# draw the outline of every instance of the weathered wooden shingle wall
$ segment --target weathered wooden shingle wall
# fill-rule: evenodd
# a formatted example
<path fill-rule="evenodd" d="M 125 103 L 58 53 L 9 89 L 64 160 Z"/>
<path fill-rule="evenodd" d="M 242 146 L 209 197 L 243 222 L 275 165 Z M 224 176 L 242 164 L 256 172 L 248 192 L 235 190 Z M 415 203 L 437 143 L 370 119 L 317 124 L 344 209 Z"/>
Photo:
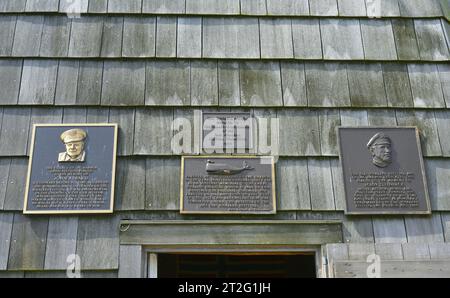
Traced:
<path fill-rule="evenodd" d="M 85 277 L 118 276 L 119 259 L 126 260 L 127 247 L 119 248 L 119 220 L 124 219 L 166 220 L 171 219 L 277 219 L 281 220 L 334 219 L 343 220 L 344 245 L 335 247 L 345 260 L 364 256 L 372 251 L 394 259 L 447 258 L 450 239 L 450 80 L 450 31 L 448 2 L 437 0 L 111 0 L 80 0 L 81 18 L 68 18 L 65 12 L 75 12 L 67 1 L 0 0 L 0 276 L 55 277 L 65 276 L 68 254 L 79 254 Z M 277 165 L 277 182 L 278 214 L 271 216 L 181 216 L 178 211 L 180 157 L 172 153 L 170 124 L 175 117 L 193 118 L 195 108 L 227 111 L 250 110 L 258 117 L 277 117 L 280 121 L 280 159 Z M 103 216 L 25 216 L 21 215 L 32 123 L 114 122 L 120 125 L 115 214 Z M 343 213 L 345 205 L 335 128 L 340 125 L 359 125 L 418 126 L 420 130 L 433 213 L 430 217 L 408 216 L 380 217 L 376 216 L 346 217 Z"/>

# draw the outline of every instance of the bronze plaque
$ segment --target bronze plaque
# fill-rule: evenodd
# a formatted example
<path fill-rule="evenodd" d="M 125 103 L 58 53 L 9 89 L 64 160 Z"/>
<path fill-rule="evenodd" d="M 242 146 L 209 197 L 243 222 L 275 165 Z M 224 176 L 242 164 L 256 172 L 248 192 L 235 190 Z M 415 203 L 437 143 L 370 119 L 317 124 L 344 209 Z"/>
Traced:
<path fill-rule="evenodd" d="M 418 130 L 414 127 L 366 127 L 362 128 L 350 127 L 340 127 L 338 131 L 339 137 L 340 157 L 343 174 L 346 199 L 346 214 L 430 214 L 430 206 L 426 180 Z"/>
<path fill-rule="evenodd" d="M 246 157 L 224 156 L 187 156 L 182 158 L 180 191 L 181 207 L 181 213 L 188 213 L 197 214 L 201 213 L 240 214 L 276 214 L 275 184 L 274 161 L 272 157 Z"/>
<path fill-rule="evenodd" d="M 117 137 L 117 124 L 34 124 L 28 171 L 23 214 L 28 214 L 113 213 L 113 205 L 116 157 Z"/>

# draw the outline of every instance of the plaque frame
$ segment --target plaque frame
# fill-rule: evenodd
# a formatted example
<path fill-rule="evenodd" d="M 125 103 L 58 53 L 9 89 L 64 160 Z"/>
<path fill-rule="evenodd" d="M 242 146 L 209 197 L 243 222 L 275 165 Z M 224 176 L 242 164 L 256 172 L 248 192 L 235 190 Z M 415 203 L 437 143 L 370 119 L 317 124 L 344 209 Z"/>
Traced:
<path fill-rule="evenodd" d="M 390 215 L 394 216 L 405 215 L 431 215 L 432 213 L 430 200 L 429 195 L 429 191 L 422 150 L 419 130 L 417 126 L 339 126 L 336 128 L 337 132 L 337 141 L 339 152 L 339 163 L 341 170 L 343 181 L 343 185 L 345 197 L 345 203 L 346 207 L 344 211 L 344 215 Z M 378 211 L 374 212 L 360 211 L 349 211 L 347 203 L 348 194 L 348 190 L 345 184 L 344 170 L 340 132 L 341 129 L 410 129 L 414 129 L 415 133 L 415 141 L 417 146 L 419 158 L 420 172 L 422 175 L 422 181 L 424 188 L 424 201 L 425 201 L 427 210 L 423 211 Z"/>
<path fill-rule="evenodd" d="M 275 164 L 275 160 L 273 156 L 266 156 L 244 155 L 186 155 L 181 157 L 180 185 L 180 214 L 189 214 L 194 215 L 194 214 L 233 215 L 272 215 L 277 213 L 276 196 L 276 187 Z M 272 203 L 273 209 L 267 212 L 261 212 L 257 211 L 253 212 L 249 211 L 188 211 L 184 210 L 183 196 L 184 194 L 184 164 L 185 159 L 191 159 L 193 158 L 197 159 L 218 158 L 243 159 L 258 159 L 265 158 L 270 159 L 271 163 L 272 190 Z"/>
<path fill-rule="evenodd" d="M 116 173 L 117 153 L 118 133 L 118 123 L 63 123 L 65 124 L 57 123 L 51 124 L 47 123 L 45 124 L 33 124 L 32 134 L 28 165 L 23 208 L 23 214 L 28 215 L 51 215 L 74 214 L 112 214 L 114 210 L 114 206 Z M 111 178 L 110 201 L 110 205 L 108 209 L 98 210 L 46 210 L 38 211 L 28 210 L 27 211 L 30 181 L 32 169 L 32 165 L 35 142 L 35 135 L 37 127 L 88 127 L 90 126 L 95 127 L 108 126 L 114 128 L 113 152 Z"/>

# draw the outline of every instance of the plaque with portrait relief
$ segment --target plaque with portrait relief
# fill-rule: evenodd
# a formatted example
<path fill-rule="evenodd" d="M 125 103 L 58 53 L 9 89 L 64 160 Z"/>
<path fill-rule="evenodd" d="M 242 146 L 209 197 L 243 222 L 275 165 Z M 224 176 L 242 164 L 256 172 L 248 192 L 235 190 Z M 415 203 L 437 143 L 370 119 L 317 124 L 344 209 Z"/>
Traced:
<path fill-rule="evenodd" d="M 430 214 L 430 204 L 418 129 L 414 127 L 338 127 L 340 159 L 343 174 L 346 203 L 346 214 Z"/>
<path fill-rule="evenodd" d="M 33 129 L 32 142 L 30 148 L 30 154 L 23 214 L 60 214 L 113 213 L 115 173 L 118 124 L 34 124 Z"/>

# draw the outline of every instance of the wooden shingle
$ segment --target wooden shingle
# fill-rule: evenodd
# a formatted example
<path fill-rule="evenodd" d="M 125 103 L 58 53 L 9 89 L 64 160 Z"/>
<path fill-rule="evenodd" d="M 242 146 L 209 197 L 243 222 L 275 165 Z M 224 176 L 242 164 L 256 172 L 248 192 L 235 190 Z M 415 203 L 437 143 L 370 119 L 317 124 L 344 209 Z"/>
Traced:
<path fill-rule="evenodd" d="M 320 110 L 318 113 L 319 117 L 320 139 L 321 143 L 321 152 L 322 156 L 334 156 L 338 155 L 337 127 L 341 124 L 339 111 L 335 109 L 328 109 L 324 110 Z"/>
<path fill-rule="evenodd" d="M 0 62 L 0 83 L 2 92 L 0 92 L 0 103 L 3 105 L 13 104 L 17 104 L 20 88 L 23 60 L 14 60 L 2 59 Z"/>
<path fill-rule="evenodd" d="M 48 217 L 40 216 L 32 217 L 28 217 L 18 213 L 14 214 L 14 223 L 11 238 L 11 242 L 8 266 L 8 270 L 42 270 L 44 266 L 45 253 L 48 224 Z"/>
<path fill-rule="evenodd" d="M 343 226 L 344 242 L 346 243 L 353 244 L 366 245 L 374 242 L 374 237 L 372 220 L 368 218 L 354 218 L 344 217 Z M 362 251 L 364 252 L 362 253 L 371 251 L 367 249 Z M 355 252 L 352 248 L 352 256 Z"/>
<path fill-rule="evenodd" d="M 123 57 L 155 57 L 155 46 L 156 24 L 156 19 L 153 17 L 124 17 L 123 42 L 123 48 L 122 53 Z"/>
<path fill-rule="evenodd" d="M 286 18 L 261 18 L 259 23 L 260 27 L 261 58 L 293 58 L 294 53 L 293 49 L 292 26 L 291 20 Z"/>
<path fill-rule="evenodd" d="M 71 105 L 76 103 L 77 93 L 78 80 L 79 62 L 78 60 L 62 60 L 59 61 L 57 81 L 56 86 L 55 101 L 55 105 Z"/>
<path fill-rule="evenodd" d="M 109 118 L 109 110 L 108 108 L 94 107 L 88 107 L 87 109 L 86 122 L 89 123 L 107 123 Z"/>
<path fill-rule="evenodd" d="M 408 17 L 429 17 L 442 16 L 442 11 L 440 5 L 439 0 L 431 0 L 427 1 L 417 0 L 398 0 L 401 14 L 401 16 Z"/>
<path fill-rule="evenodd" d="M 347 67 L 347 71 L 349 83 L 350 95 L 352 106 L 357 107 L 385 107 L 387 103 L 382 71 L 381 64 L 349 64 Z"/>
<path fill-rule="evenodd" d="M 403 256 L 402 245 L 401 243 L 375 243 L 375 253 L 380 256 L 381 260 L 403 260 Z"/>
<path fill-rule="evenodd" d="M 15 28 L 16 26 L 17 16 L 11 15 L 13 16 L 2 16 L 0 19 L 0 40 L 2 40 L 2 43 L 0 45 L 0 56 L 10 56 L 12 52 Z"/>
<path fill-rule="evenodd" d="M 22 15 L 17 18 L 14 41 L 12 52 L 12 56 L 24 56 L 28 57 L 33 56 L 38 56 L 40 47 L 43 27 L 44 17 L 42 16 L 26 16 Z"/>
<path fill-rule="evenodd" d="M 32 138 L 33 124 L 57 124 L 62 123 L 63 112 L 62 108 L 48 107 L 33 107 L 31 111 L 30 126 L 29 131 L 27 151 L 28 155 L 30 155 L 30 150 Z"/>
<path fill-rule="evenodd" d="M 19 97 L 19 104 L 40 104 L 49 105 L 54 103 L 58 65 L 58 60 L 25 60 L 23 67 L 21 85 Z"/>
<path fill-rule="evenodd" d="M 191 72 L 190 76 L 191 96 L 191 105 L 207 106 L 214 105 L 218 106 L 218 94 L 217 61 L 191 61 Z"/>
<path fill-rule="evenodd" d="M 76 123 L 86 123 L 87 117 L 87 109 L 85 108 L 64 108 L 63 111 L 63 123 L 69 124 Z"/>
<path fill-rule="evenodd" d="M 26 0 L 4 0 L 0 1 L 0 12 L 22 12 L 25 10 Z"/>
<path fill-rule="evenodd" d="M 98 105 L 100 103 L 102 88 L 103 66 L 103 61 L 99 61 L 81 60 L 78 73 L 77 94 L 77 98 L 76 100 L 77 104 L 90 105 L 94 104 Z"/>
<path fill-rule="evenodd" d="M 190 105 L 190 62 L 181 60 L 179 61 L 148 61 L 146 67 L 146 88 L 145 105 Z"/>
<path fill-rule="evenodd" d="M 312 210 L 323 210 L 321 211 L 335 210 L 334 195 L 330 161 L 327 159 L 314 159 L 310 158 L 308 161 L 308 168 L 310 187 L 311 202 Z"/>
<path fill-rule="evenodd" d="M 341 110 L 340 111 L 341 121 L 341 125 L 344 126 L 368 126 L 368 114 L 366 110 L 359 110 L 343 109 Z"/>
<path fill-rule="evenodd" d="M 413 105 L 412 95 L 407 66 L 403 64 L 391 63 L 382 64 L 383 71 L 383 75 L 385 86 L 388 104 L 389 107 L 412 107 Z"/>
<path fill-rule="evenodd" d="M 12 158 L 11 161 L 8 178 L 8 184 L 6 190 L 5 200 L 3 209 L 7 211 L 20 211 L 23 209 L 23 205 L 25 192 L 25 179 L 27 173 L 28 163 L 26 159 L 22 158 Z"/>
<path fill-rule="evenodd" d="M 435 243 L 431 244 L 430 242 L 429 246 L 431 259 L 433 260 L 434 259 L 438 260 L 439 259 L 449 259 L 450 257 L 450 244 L 448 243 Z"/>
<path fill-rule="evenodd" d="M 219 14 L 223 15 L 232 14 L 240 14 L 240 4 L 239 0 L 186 0 L 186 14 Z"/>
<path fill-rule="evenodd" d="M 450 107 L 450 65 L 446 64 L 441 64 L 437 65 L 439 73 L 442 89 L 443 93 L 446 103 L 447 107 Z"/>
<path fill-rule="evenodd" d="M 338 14 L 337 0 L 312 0 L 314 1 L 309 1 L 310 9 L 310 14 L 313 16 L 337 16 Z"/>
<path fill-rule="evenodd" d="M 105 13 L 107 12 L 108 0 L 89 0 L 89 7 L 88 11 L 91 13 Z"/>
<path fill-rule="evenodd" d="M 277 206 L 277 210 L 283 211 L 284 210 L 311 210 L 311 202 L 309 188 L 309 183 L 307 159 L 282 159 L 277 162 L 277 200 L 278 198 Z"/>
<path fill-rule="evenodd" d="M 26 4 L 25 11 L 36 12 L 57 12 L 59 7 L 59 0 L 27 0 Z"/>
<path fill-rule="evenodd" d="M 430 255 L 429 248 L 427 243 L 404 243 L 403 245 L 402 243 L 402 248 L 404 259 L 404 260 L 408 261 L 425 260 L 430 260 Z"/>
<path fill-rule="evenodd" d="M 267 9 L 268 15 L 287 15 L 302 16 L 309 15 L 309 0 L 267 0 Z"/>
<path fill-rule="evenodd" d="M 239 70 L 239 62 L 218 61 L 218 86 L 219 106 L 240 106 L 240 93 Z"/>
<path fill-rule="evenodd" d="M 308 105 L 306 93 L 306 85 L 304 65 L 305 64 L 301 63 L 281 62 L 281 76 L 282 84 L 283 100 L 284 106 L 306 106 Z"/>
<path fill-rule="evenodd" d="M 448 198 L 450 194 L 450 189 L 448 181 L 450 177 L 450 164 L 448 160 L 440 159 L 431 159 L 426 161 L 425 165 L 426 167 L 426 172 L 429 190 L 430 201 L 432 210 L 446 211 L 450 211 L 450 202 Z"/>
<path fill-rule="evenodd" d="M 65 16 L 46 16 L 44 20 L 44 24 L 41 42 L 40 51 L 40 56 L 47 57 L 66 57 L 68 53 L 70 32 L 71 25 L 72 21 Z"/>
<path fill-rule="evenodd" d="M 205 17 L 203 20 L 203 46 L 202 55 L 206 58 L 260 58 L 259 22 L 257 18 L 217 18 Z"/>
<path fill-rule="evenodd" d="M 3 116 L 1 129 L 0 136 L 0 155 L 5 156 L 22 156 L 26 155 L 30 119 L 31 109 L 29 108 L 3 108 Z"/>
<path fill-rule="evenodd" d="M 180 181 L 179 176 L 181 163 L 180 158 L 173 158 L 164 159 L 156 158 L 147 158 L 145 175 L 146 179 L 146 210 L 179 210 L 180 206 L 179 205 L 179 185 Z"/>
<path fill-rule="evenodd" d="M 442 91 L 439 74 L 438 70 L 436 65 L 430 64 L 409 64 L 408 69 L 412 92 L 413 97 L 414 107 L 418 108 L 435 107 L 433 108 L 445 107 L 445 103 Z"/>
<path fill-rule="evenodd" d="M 146 161 L 142 158 L 137 159 L 135 158 L 123 158 L 118 160 L 117 169 L 117 173 L 115 203 L 115 210 L 141 210 L 145 209 L 145 200 L 146 196 L 145 183 L 145 177 Z"/>
<path fill-rule="evenodd" d="M 417 243 L 440 242 L 444 242 L 443 231 L 442 226 L 441 217 L 439 213 L 424 217 L 415 216 L 409 217 L 405 217 L 405 221 L 408 241 L 408 243 Z"/>
<path fill-rule="evenodd" d="M 421 60 L 437 60 L 441 61 L 444 60 L 446 61 L 450 59 L 450 55 L 448 47 L 443 31 L 440 20 L 419 20 L 414 20 L 414 22 Z"/>
<path fill-rule="evenodd" d="M 108 12 L 111 13 L 140 13 L 141 11 L 142 0 L 129 0 L 125 1 L 121 0 L 108 0 Z"/>
<path fill-rule="evenodd" d="M 90 17 L 88 18 L 74 18 L 72 21 L 72 25 L 70 41 L 69 46 L 69 57 L 99 57 L 101 52 L 101 44 L 103 28 L 103 17 Z"/>
<path fill-rule="evenodd" d="M 89 6 L 89 2 L 100 2 L 97 0 L 78 0 L 76 1 L 60 1 L 59 6 L 59 12 L 62 13 L 66 13 L 68 17 L 81 17 L 81 14 L 87 13 L 88 11 Z M 106 8 L 105 11 L 100 11 L 102 12 L 106 12 Z"/>
<path fill-rule="evenodd" d="M 123 21 L 124 23 L 123 17 L 109 17 L 105 19 L 103 26 L 102 42 L 101 55 L 103 57 L 121 57 L 122 53 L 123 25 Z"/>
<path fill-rule="evenodd" d="M 4 158 L 0 158 L 0 210 L 3 210 L 6 196 L 6 191 L 7 189 L 9 172 L 11 160 L 10 158 L 2 157 Z M 1 248 L 1 243 L 0 246 Z"/>
<path fill-rule="evenodd" d="M 341 165 L 339 159 L 331 159 L 330 162 L 332 175 L 333 189 L 335 200 L 335 206 L 337 211 L 341 211 L 345 210 L 346 206 L 346 203 L 344 187 L 344 182 Z"/>
<path fill-rule="evenodd" d="M 67 269 L 68 263 L 68 256 L 72 255 L 76 253 L 76 248 L 78 224 L 78 217 L 71 216 L 69 217 L 51 217 L 49 220 L 48 227 L 47 240 L 45 254 L 45 259 L 44 270 L 63 270 Z"/>
<path fill-rule="evenodd" d="M 450 155 L 450 138 L 448 137 L 450 132 L 450 113 L 446 110 L 442 111 L 434 111 L 438 132 L 439 138 L 441 146 L 443 156 L 449 157 Z"/>
<path fill-rule="evenodd" d="M 280 67 L 279 63 L 273 62 L 264 63 L 248 62 L 243 62 L 240 66 L 241 102 L 242 106 L 282 106 L 282 97 L 281 82 Z"/>
<path fill-rule="evenodd" d="M 130 62 L 126 63 L 118 62 L 105 62 L 104 65 L 102 92 L 102 105 L 143 105 L 145 100 L 145 64 L 138 62 Z"/>
<path fill-rule="evenodd" d="M 296 59 L 322 59 L 322 49 L 320 28 L 318 19 L 292 19 L 292 31 L 293 37 L 294 55 Z"/>
<path fill-rule="evenodd" d="M 118 140 L 119 140 L 117 149 L 118 155 L 133 155 L 134 133 L 135 113 L 135 109 L 115 108 L 111 108 L 109 115 L 109 123 L 117 123 L 119 127 L 118 132 Z"/>
<path fill-rule="evenodd" d="M 406 230 L 403 217 L 386 218 L 379 216 L 377 216 L 373 218 L 374 234 L 376 243 L 406 243 L 407 241 Z"/>
<path fill-rule="evenodd" d="M 364 49 L 365 59 L 370 60 L 396 60 L 397 56 L 393 32 L 391 22 L 390 20 L 367 20 L 361 20 L 361 29 L 363 41 Z"/>
<path fill-rule="evenodd" d="M 358 0 L 338 0 L 338 6 L 339 16 L 366 16 L 366 6 L 364 1 Z"/>
<path fill-rule="evenodd" d="M 385 16 L 388 17 L 400 16 L 400 11 L 398 3 L 398 0 L 382 0 L 384 1 L 376 0 L 366 0 L 366 5 L 367 15 L 368 17 L 377 18 Z"/>
<path fill-rule="evenodd" d="M 364 60 L 364 55 L 359 20 L 347 19 L 321 19 L 320 24 L 322 36 L 322 42 L 324 59 L 355 60 Z"/>
<path fill-rule="evenodd" d="M 13 213 L 0 213 L 0 270 L 6 270 L 7 268 L 8 259 L 10 246 L 10 241 L 12 232 L 13 222 Z"/>
<path fill-rule="evenodd" d="M 398 60 L 420 60 L 418 45 L 417 43 L 413 20 L 407 19 L 393 19 L 392 22 L 393 29 L 397 50 Z"/>
<path fill-rule="evenodd" d="M 157 17 L 157 24 L 156 29 L 157 27 L 156 38 L 156 57 L 176 57 L 176 50 L 177 28 L 177 18 L 173 17 L 163 17 L 159 16 L 161 17 Z"/>
<path fill-rule="evenodd" d="M 239 12 L 243 15 L 266 15 L 267 13 L 267 8 L 266 1 L 264 0 L 242 0 L 240 1 L 240 5 L 241 11 Z"/>
<path fill-rule="evenodd" d="M 393 127 L 397 126 L 397 122 L 395 112 L 394 110 L 369 109 L 367 112 L 368 118 L 368 125 L 370 126 Z"/>
<path fill-rule="evenodd" d="M 145 13 L 159 13 L 164 14 L 162 13 L 173 14 L 181 14 L 185 13 L 185 0 L 173 0 L 169 1 L 163 0 L 143 0 L 142 8 L 142 12 Z"/>
<path fill-rule="evenodd" d="M 178 17 L 177 38 L 177 57 L 182 58 L 188 57 L 191 58 L 197 58 L 202 56 L 202 18 L 184 17 Z"/>
<path fill-rule="evenodd" d="M 308 101 L 308 106 L 337 106 L 341 107 L 346 106 L 350 106 L 350 94 L 347 76 L 347 69 L 345 64 L 329 63 L 305 63 L 306 82 Z"/>
<path fill-rule="evenodd" d="M 173 120 L 173 109 L 136 109 L 134 144 L 134 154 L 139 155 L 163 155 L 170 154 L 171 150 L 171 141 L 172 135 L 171 124 Z"/>

